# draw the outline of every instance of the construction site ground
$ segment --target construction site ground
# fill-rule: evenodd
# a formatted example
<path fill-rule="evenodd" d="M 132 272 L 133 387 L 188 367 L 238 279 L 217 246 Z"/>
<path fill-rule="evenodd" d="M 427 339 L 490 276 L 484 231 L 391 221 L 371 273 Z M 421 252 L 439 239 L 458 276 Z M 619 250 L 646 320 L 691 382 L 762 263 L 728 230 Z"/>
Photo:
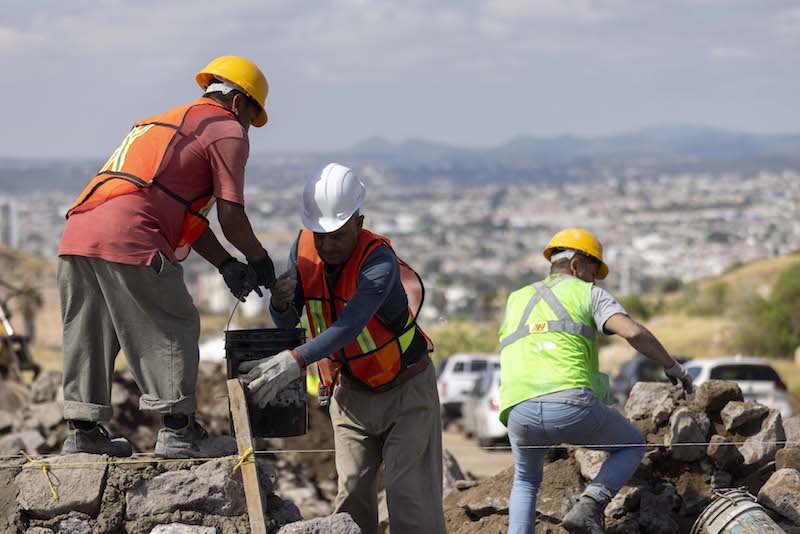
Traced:
<path fill-rule="evenodd" d="M 492 476 L 513 465 L 513 458 L 510 450 L 486 450 L 479 447 L 476 440 L 467 439 L 454 424 L 443 431 L 443 447 L 453 455 L 464 473 L 479 479 Z M 497 444 L 498 447 L 508 447 L 507 442 Z"/>

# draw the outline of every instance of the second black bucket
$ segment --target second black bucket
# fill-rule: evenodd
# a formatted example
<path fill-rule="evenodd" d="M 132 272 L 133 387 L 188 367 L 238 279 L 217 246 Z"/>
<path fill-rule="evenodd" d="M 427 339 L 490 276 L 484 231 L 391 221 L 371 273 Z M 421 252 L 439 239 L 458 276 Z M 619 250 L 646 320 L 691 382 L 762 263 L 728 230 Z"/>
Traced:
<path fill-rule="evenodd" d="M 253 437 L 287 437 L 304 435 L 307 431 L 306 377 L 304 373 L 299 379 L 291 383 L 263 408 L 253 405 L 249 405 L 250 420 Z M 284 350 L 296 348 L 305 342 L 305 329 L 253 329 L 251 330 L 229 330 L 225 332 L 225 347 L 227 363 L 228 378 L 235 378 L 239 376 L 238 365 L 244 361 L 256 360 L 275 355 Z"/>

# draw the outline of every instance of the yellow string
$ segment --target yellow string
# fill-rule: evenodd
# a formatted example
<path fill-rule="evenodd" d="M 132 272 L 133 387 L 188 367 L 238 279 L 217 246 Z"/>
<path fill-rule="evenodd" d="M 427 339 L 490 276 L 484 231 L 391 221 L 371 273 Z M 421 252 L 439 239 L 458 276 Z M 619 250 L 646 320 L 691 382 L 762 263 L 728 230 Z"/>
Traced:
<path fill-rule="evenodd" d="M 26 457 L 33 464 L 41 466 L 43 473 L 46 479 L 52 494 L 55 500 L 59 499 L 58 495 L 49 477 L 48 466 L 45 462 L 34 460 L 24 451 L 20 449 L 20 453 Z"/>
<path fill-rule="evenodd" d="M 239 460 L 237 464 L 234 466 L 233 471 L 235 472 L 247 459 L 253 455 L 254 451 L 253 447 L 249 447 L 249 448 L 245 450 L 243 454 L 239 456 Z"/>

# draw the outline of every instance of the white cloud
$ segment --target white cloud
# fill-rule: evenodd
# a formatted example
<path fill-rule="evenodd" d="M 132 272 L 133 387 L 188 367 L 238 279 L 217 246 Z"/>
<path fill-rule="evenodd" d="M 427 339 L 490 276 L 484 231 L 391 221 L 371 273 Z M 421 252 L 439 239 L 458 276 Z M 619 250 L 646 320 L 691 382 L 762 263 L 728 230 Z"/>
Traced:
<path fill-rule="evenodd" d="M 546 20 L 555 20 L 586 23 L 601 22 L 627 16 L 636 4 L 630 0 L 487 0 L 486 9 L 489 14 L 502 18 L 528 18 Z"/>
<path fill-rule="evenodd" d="M 713 46 L 708 50 L 708 55 L 712 60 L 733 62 L 750 61 L 757 59 L 757 55 L 755 51 L 747 47 L 726 45 L 719 45 Z"/>
<path fill-rule="evenodd" d="M 0 50 L 9 51 L 26 47 L 40 45 L 45 43 L 45 39 L 42 35 L 35 33 L 27 33 L 15 28 L 0 26 Z"/>
<path fill-rule="evenodd" d="M 777 34 L 785 41 L 793 43 L 800 41 L 800 8 L 792 8 L 779 12 L 775 17 L 775 23 Z"/>

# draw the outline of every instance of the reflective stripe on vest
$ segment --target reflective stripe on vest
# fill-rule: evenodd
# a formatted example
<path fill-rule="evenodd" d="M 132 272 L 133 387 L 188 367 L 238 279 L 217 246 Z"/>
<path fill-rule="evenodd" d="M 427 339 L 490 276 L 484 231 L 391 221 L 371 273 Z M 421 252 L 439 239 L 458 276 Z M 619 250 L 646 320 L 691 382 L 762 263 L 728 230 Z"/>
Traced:
<path fill-rule="evenodd" d="M 561 332 L 581 336 L 593 341 L 597 339 L 595 330 L 590 326 L 574 321 L 569 313 L 553 292 L 551 288 L 566 279 L 562 277 L 557 277 L 546 284 L 542 282 L 538 282 L 532 285 L 536 291 L 530 300 L 515 331 L 501 340 L 501 350 L 531 334 Z M 530 325 L 526 324 L 534 308 L 542 299 L 556 316 L 557 320 Z"/>
<path fill-rule="evenodd" d="M 187 258 L 192 245 L 208 228 L 207 215 L 215 201 L 211 190 L 212 184 L 208 184 L 209 192 L 194 199 L 185 199 L 158 182 L 157 178 L 164 166 L 167 153 L 173 145 L 189 111 L 194 107 L 206 105 L 219 108 L 236 120 L 235 116 L 216 101 L 206 98 L 201 98 L 190 104 L 179 107 L 162 114 L 137 122 L 125 138 L 101 168 L 68 211 L 67 218 L 74 214 L 88 211 L 112 198 L 156 186 L 169 196 L 186 207 L 182 230 L 177 243 L 171 243 L 176 257 L 180 260 Z"/>
<path fill-rule="evenodd" d="M 416 339 L 424 340 L 430 350 L 431 346 L 428 339 L 416 323 L 412 309 L 408 307 L 406 319 L 396 318 L 405 326 L 387 325 L 379 316 L 373 316 L 353 340 L 336 353 L 319 362 L 320 377 L 325 386 L 332 387 L 340 367 L 345 366 L 353 377 L 369 387 L 377 388 L 391 382 L 403 368 L 407 360 L 404 356 L 408 350 L 414 348 Z M 314 245 L 313 233 L 304 229 L 300 235 L 298 242 L 297 268 L 312 334 L 315 337 L 331 326 L 357 290 L 359 273 L 363 264 L 374 250 L 384 244 L 392 248 L 388 239 L 364 230 L 360 232 L 356 248 L 342 267 L 335 287 L 329 287 L 326 278 L 324 265 Z M 398 258 L 400 280 L 410 301 L 414 299 L 417 309 L 421 306 L 422 288 L 418 275 Z"/>

